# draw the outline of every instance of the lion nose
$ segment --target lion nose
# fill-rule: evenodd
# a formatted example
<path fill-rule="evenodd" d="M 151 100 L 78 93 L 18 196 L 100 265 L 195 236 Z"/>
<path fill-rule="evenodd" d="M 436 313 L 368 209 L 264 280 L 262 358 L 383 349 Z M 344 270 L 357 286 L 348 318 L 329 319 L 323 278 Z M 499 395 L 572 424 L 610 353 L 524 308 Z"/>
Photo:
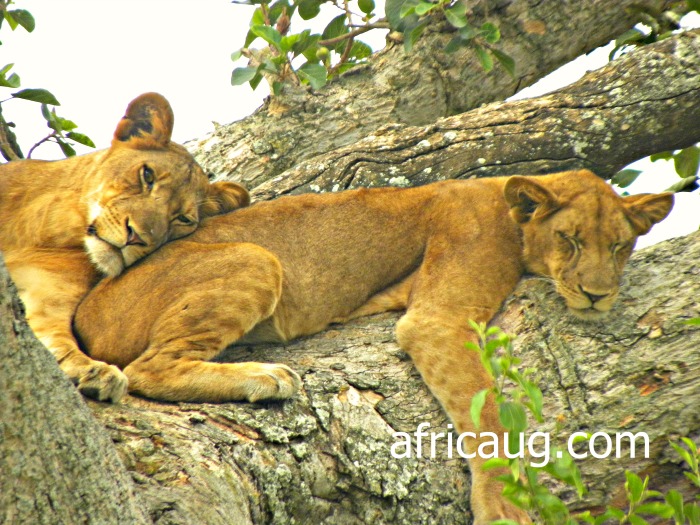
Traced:
<path fill-rule="evenodd" d="M 581 286 L 581 292 L 590 300 L 592 304 L 594 304 L 603 299 L 604 299 L 610 295 L 608 293 L 600 294 L 595 294 L 587 291 L 583 288 Z"/>
<path fill-rule="evenodd" d="M 128 246 L 133 245 L 137 245 L 146 246 L 145 242 L 135 231 L 130 225 L 127 219 L 126 226 L 127 236 L 127 240 L 126 245 Z"/>

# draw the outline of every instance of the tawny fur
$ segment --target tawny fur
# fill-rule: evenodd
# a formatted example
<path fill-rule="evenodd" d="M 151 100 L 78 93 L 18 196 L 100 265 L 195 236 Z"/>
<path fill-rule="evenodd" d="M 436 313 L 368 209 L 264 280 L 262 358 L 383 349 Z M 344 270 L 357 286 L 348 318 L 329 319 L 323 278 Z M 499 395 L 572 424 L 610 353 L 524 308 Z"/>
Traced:
<path fill-rule="evenodd" d="M 667 215 L 674 201 L 670 194 L 622 198 L 592 172 L 577 171 L 532 178 L 520 177 L 441 182 L 412 189 L 364 189 L 332 194 L 286 197 L 206 220 L 190 238 L 167 245 L 120 276 L 102 281 L 78 308 L 75 323 L 86 351 L 94 358 L 123 367 L 132 392 L 159 399 L 213 401 L 277 399 L 289 397 L 301 385 L 298 376 L 285 365 L 253 363 L 224 364 L 208 362 L 227 345 L 242 341 L 284 341 L 323 330 L 329 323 L 389 309 L 407 308 L 397 327 L 397 342 L 413 358 L 415 365 L 460 432 L 475 431 L 469 416 L 472 395 L 490 384 L 477 355 L 464 349 L 464 341 L 475 339 L 466 321 L 488 322 L 527 270 L 550 276 L 574 314 L 591 319 L 607 313 L 617 295 L 621 271 L 638 237 Z M 480 459 L 471 460 L 473 481 L 472 506 L 477 524 L 504 517 L 526 524 L 530 519 L 501 497 L 496 471 L 482 472 Z M 490 399 L 483 410 L 481 431 L 502 432 L 494 404 Z M 469 444 L 470 452 L 477 449 L 478 441 Z"/>
<path fill-rule="evenodd" d="M 114 275 L 170 240 L 190 234 L 198 225 L 200 218 L 247 205 L 250 199 L 244 188 L 232 183 L 209 184 L 207 176 L 184 148 L 170 141 L 173 123 L 173 114 L 168 102 L 159 94 L 147 93 L 132 101 L 118 126 L 110 149 L 55 162 L 24 160 L 0 165 L 0 249 L 26 308 L 29 324 L 39 338 L 56 357 L 63 369 L 84 394 L 101 399 L 118 400 L 126 391 L 127 377 L 116 367 L 92 360 L 80 351 L 72 334 L 71 321 L 77 304 L 103 274 Z"/>

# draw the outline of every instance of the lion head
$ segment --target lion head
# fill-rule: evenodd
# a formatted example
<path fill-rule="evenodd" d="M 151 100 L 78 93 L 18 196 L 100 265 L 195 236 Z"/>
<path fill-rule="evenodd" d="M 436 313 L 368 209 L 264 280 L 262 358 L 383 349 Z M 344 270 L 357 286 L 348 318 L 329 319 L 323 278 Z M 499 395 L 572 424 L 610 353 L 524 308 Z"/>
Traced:
<path fill-rule="evenodd" d="M 166 242 L 188 235 L 194 231 L 203 217 L 223 213 L 248 204 L 249 196 L 244 188 L 232 182 L 209 183 L 207 176 L 186 149 L 170 141 L 173 125 L 173 112 L 166 99 L 155 93 L 146 93 L 132 101 L 117 128 L 110 148 L 104 152 L 97 162 L 93 176 L 89 177 L 83 199 L 87 212 L 85 247 L 93 263 L 105 274 L 113 277 Z"/>
<path fill-rule="evenodd" d="M 583 170 L 533 178 L 514 176 L 507 181 L 504 192 L 512 217 L 522 228 L 524 261 L 528 271 L 550 277 L 572 313 L 584 319 L 596 319 L 606 314 L 612 307 L 618 295 L 622 270 L 634 247 L 638 236 L 646 234 L 654 224 L 664 219 L 673 207 L 672 193 L 646 194 L 624 197 L 618 196 L 610 186 L 590 171 Z"/>

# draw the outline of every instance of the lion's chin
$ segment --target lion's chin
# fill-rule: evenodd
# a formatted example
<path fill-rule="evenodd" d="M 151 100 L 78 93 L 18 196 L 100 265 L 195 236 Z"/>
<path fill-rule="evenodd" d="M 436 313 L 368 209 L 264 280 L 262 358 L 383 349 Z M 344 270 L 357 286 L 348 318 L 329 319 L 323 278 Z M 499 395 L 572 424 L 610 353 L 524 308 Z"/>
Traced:
<path fill-rule="evenodd" d="M 601 311 L 591 307 L 582 309 L 576 308 L 569 306 L 568 309 L 573 315 L 580 319 L 587 321 L 596 321 L 600 320 L 604 318 L 608 315 L 608 311 Z"/>
<path fill-rule="evenodd" d="M 108 277 L 114 277 L 122 273 L 126 266 L 121 250 L 102 240 L 94 236 L 89 236 L 85 238 L 84 244 L 90 259 L 97 268 Z"/>

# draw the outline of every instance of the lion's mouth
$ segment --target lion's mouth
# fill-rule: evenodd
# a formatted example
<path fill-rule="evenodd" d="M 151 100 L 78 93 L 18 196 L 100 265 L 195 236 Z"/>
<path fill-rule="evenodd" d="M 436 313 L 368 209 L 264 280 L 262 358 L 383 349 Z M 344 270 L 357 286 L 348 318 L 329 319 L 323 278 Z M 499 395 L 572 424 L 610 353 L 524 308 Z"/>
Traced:
<path fill-rule="evenodd" d="M 85 237 L 84 241 L 85 247 L 90 259 L 101 272 L 108 276 L 112 277 L 120 274 L 126 266 L 124 256 L 121 249 L 115 246 L 96 235 L 90 235 Z"/>
<path fill-rule="evenodd" d="M 581 308 L 576 308 L 568 306 L 569 311 L 575 316 L 581 319 L 588 321 L 594 321 L 599 320 L 607 316 L 608 312 L 607 310 L 603 311 L 597 309 L 593 307 Z"/>

